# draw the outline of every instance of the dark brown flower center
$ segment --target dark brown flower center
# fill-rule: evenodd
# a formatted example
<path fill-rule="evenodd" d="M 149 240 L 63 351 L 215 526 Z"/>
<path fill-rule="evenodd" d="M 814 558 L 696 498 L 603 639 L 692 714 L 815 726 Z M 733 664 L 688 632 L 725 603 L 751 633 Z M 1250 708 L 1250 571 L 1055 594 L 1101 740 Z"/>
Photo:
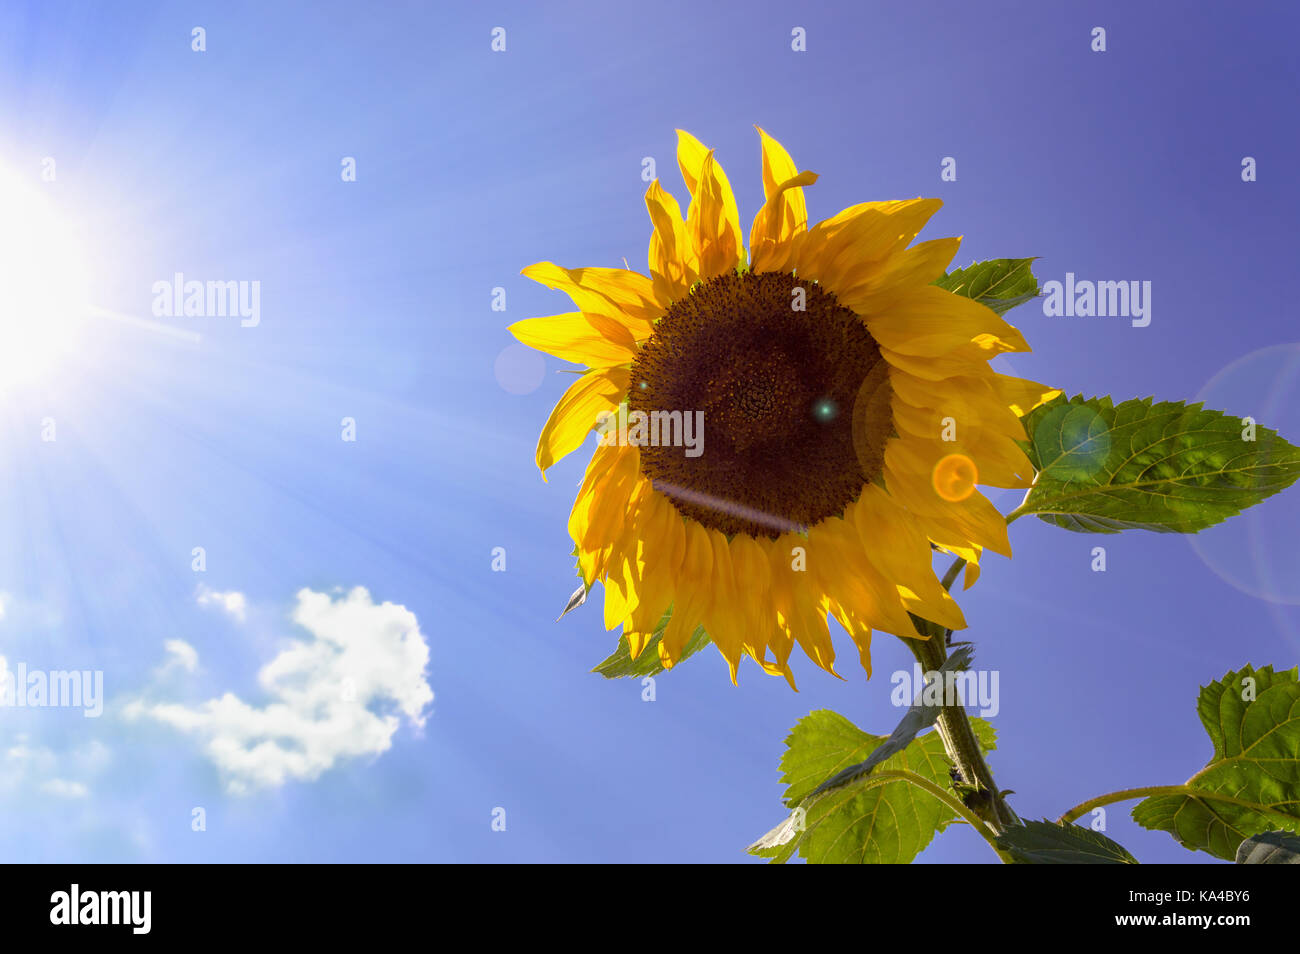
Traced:
<path fill-rule="evenodd" d="M 679 412 L 703 423 L 697 447 L 641 444 L 641 470 L 683 515 L 730 535 L 740 533 L 775 538 L 783 531 L 804 529 L 841 512 L 881 470 L 884 445 L 892 428 L 886 363 L 860 317 L 814 283 L 783 273 L 731 273 L 708 280 L 671 306 L 640 350 L 632 369 L 629 410 L 651 417 Z"/>

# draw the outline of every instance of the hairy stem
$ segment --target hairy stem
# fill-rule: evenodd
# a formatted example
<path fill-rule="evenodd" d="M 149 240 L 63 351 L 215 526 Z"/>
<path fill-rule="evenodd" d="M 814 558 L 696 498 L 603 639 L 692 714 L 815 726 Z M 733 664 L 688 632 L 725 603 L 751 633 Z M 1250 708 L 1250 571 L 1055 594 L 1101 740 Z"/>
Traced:
<path fill-rule="evenodd" d="M 1020 824 L 1020 819 L 1006 803 L 994 780 L 964 706 L 955 701 L 944 705 L 935 724 L 948 756 L 960 773 L 962 783 L 975 789 L 973 810 L 985 820 L 996 834 L 1013 825 Z M 926 672 L 937 671 L 947 659 L 946 643 L 951 631 L 927 621 L 919 620 L 920 626 L 929 639 L 923 640 L 905 640 Z M 950 588 L 966 561 L 958 557 L 943 577 L 944 588 Z"/>
<path fill-rule="evenodd" d="M 958 575 L 966 564 L 965 559 L 958 557 L 954 561 L 945 574 L 942 580 L 942 585 L 946 590 L 950 590 Z"/>
<path fill-rule="evenodd" d="M 1025 495 L 1020 504 L 1013 510 L 1006 515 L 1005 520 L 1008 525 L 1020 517 L 1024 515 L 1026 507 L 1035 486 L 1031 485 L 1026 491 Z M 1034 484 L 1036 484 L 1038 475 L 1035 473 Z"/>
<path fill-rule="evenodd" d="M 1064 824 L 1070 823 L 1091 810 L 1118 802 L 1161 795 L 1183 794 L 1187 791 L 1186 786 L 1177 785 L 1141 787 L 1116 791 L 1095 797 L 1072 808 L 1058 819 L 1058 823 Z"/>
<path fill-rule="evenodd" d="M 1058 819 L 1059 823 L 1070 823 L 1093 809 L 1128 800 L 1166 795 L 1186 795 L 1202 800 L 1218 801 L 1248 808 L 1257 813 L 1275 815 L 1288 821 L 1293 820 L 1291 816 L 1267 806 L 1229 795 L 1201 790 L 1189 784 L 1176 785 L 1151 786 L 1120 790 L 1095 797 L 1072 808 Z"/>

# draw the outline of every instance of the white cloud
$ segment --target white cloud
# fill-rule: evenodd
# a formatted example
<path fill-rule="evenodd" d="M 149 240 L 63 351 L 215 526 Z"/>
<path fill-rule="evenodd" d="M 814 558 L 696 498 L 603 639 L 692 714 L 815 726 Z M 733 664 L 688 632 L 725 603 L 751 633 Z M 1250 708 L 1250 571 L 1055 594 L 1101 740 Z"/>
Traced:
<path fill-rule="evenodd" d="M 197 604 L 204 607 L 216 606 L 238 621 L 244 622 L 246 614 L 246 600 L 244 595 L 238 591 L 220 592 L 214 590 L 200 583 L 196 595 Z"/>
<path fill-rule="evenodd" d="M 194 647 L 182 640 L 172 639 L 164 642 L 166 658 L 163 664 L 157 672 L 161 675 L 177 669 L 190 673 L 196 672 L 198 665 L 198 654 Z"/>
<path fill-rule="evenodd" d="M 433 694 L 425 677 L 430 652 L 414 614 L 403 606 L 387 602 L 375 605 L 366 589 L 359 586 L 338 599 L 307 589 L 299 591 L 292 619 L 311 634 L 311 639 L 295 641 L 259 671 L 259 684 L 272 698 L 264 707 L 251 705 L 230 692 L 197 705 L 135 701 L 126 708 L 127 717 L 153 719 L 197 737 L 222 776 L 233 794 L 282 785 L 289 780 L 313 780 L 342 760 L 386 752 L 404 717 L 409 724 L 423 726 Z"/>
<path fill-rule="evenodd" d="M 90 792 L 85 780 L 101 772 L 109 760 L 109 750 L 97 741 L 62 751 L 33 743 L 26 734 L 19 734 L 9 746 L 0 751 L 0 795 L 32 790 L 55 797 L 73 799 L 85 798 Z"/>
<path fill-rule="evenodd" d="M 57 778 L 50 778 L 39 787 L 41 792 L 55 797 L 66 798 L 86 798 L 90 791 L 84 783 Z"/>
<path fill-rule="evenodd" d="M 27 732 L 17 732 L 0 743 L 0 799 L 22 799 L 24 804 L 32 804 L 28 800 L 44 796 L 60 799 L 85 800 L 90 794 L 89 782 L 102 772 L 110 760 L 110 750 L 97 740 L 81 743 L 64 738 L 56 740 L 57 748 L 35 742 Z M 15 625 L 24 625 L 35 618 L 50 624 L 60 621 L 57 614 L 36 604 L 17 601 L 9 593 L 0 593 L 0 620 L 9 612 Z M 6 657 L 0 654 L 0 716 L 9 711 L 4 704 L 9 678 L 14 678 Z"/>

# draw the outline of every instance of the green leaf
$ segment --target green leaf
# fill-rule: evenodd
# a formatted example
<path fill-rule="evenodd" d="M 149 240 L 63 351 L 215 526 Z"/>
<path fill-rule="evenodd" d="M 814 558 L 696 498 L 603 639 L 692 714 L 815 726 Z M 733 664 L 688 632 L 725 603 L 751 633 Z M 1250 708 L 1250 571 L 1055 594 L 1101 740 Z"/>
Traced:
<path fill-rule="evenodd" d="M 1110 398 L 1060 397 L 1032 411 L 1024 420 L 1028 442 L 1023 446 L 1039 475 L 1016 515 L 1033 514 L 1050 523 L 1078 532 L 1113 533 L 1126 529 L 1192 533 L 1221 522 L 1292 484 L 1300 475 L 1300 450 L 1266 427 L 1255 426 L 1251 441 L 1241 419 L 1180 402 L 1154 402 L 1151 398 L 1126 401 L 1115 407 Z"/>
<path fill-rule="evenodd" d="M 1300 864 L 1300 837 L 1283 832 L 1273 831 L 1254 836 L 1243 841 L 1237 850 L 1235 861 L 1239 864 Z"/>
<path fill-rule="evenodd" d="M 1184 793 L 1148 797 L 1133 808 L 1133 818 L 1144 828 L 1167 831 L 1188 849 L 1204 851 L 1231 862 L 1244 839 L 1270 831 L 1300 832 L 1300 687 L 1296 669 L 1275 673 L 1270 665 L 1257 670 L 1249 666 L 1201 689 L 1197 710 L 1215 749 L 1209 764 L 1187 782 Z"/>
<path fill-rule="evenodd" d="M 629 644 L 626 636 L 620 635 L 618 646 L 614 653 L 597 665 L 592 671 L 611 679 L 618 678 L 639 678 L 658 675 L 666 671 L 660 660 L 658 647 L 671 615 L 671 610 L 663 615 L 649 641 L 636 659 L 631 658 Z M 692 655 L 709 644 L 710 640 L 703 627 L 697 627 L 693 635 L 687 642 L 678 663 Z"/>
<path fill-rule="evenodd" d="M 1032 258 L 990 260 L 973 264 L 963 269 L 956 269 L 933 283 L 957 294 L 975 299 L 1001 315 L 1012 308 L 1036 297 L 1039 292 L 1038 283 L 1031 270 Z"/>
<path fill-rule="evenodd" d="M 922 690 L 890 736 L 874 749 L 864 761 L 843 769 L 824 781 L 809 793 L 809 797 L 846 785 L 870 773 L 872 769 L 894 754 L 903 750 L 922 730 L 929 727 L 936 721 L 942 710 L 942 704 L 927 704 L 923 701 L 925 694 Z M 940 667 L 939 672 L 943 674 L 969 669 L 973 651 L 968 643 L 955 649 Z"/>
<path fill-rule="evenodd" d="M 1096 831 L 1073 824 L 1063 824 L 1045 820 L 1025 822 L 1022 826 L 1011 826 L 997 838 L 999 848 L 1011 855 L 1015 863 L 1028 864 L 1137 864 L 1136 859 L 1122 846 Z"/>
<path fill-rule="evenodd" d="M 898 738 L 867 734 L 839 714 L 819 709 L 799 721 L 791 732 L 781 763 L 786 790 L 784 800 L 794 811 L 788 819 L 749 848 L 749 852 L 781 863 L 797 852 L 811 863 L 910 863 L 935 835 L 958 817 L 950 807 L 927 792 L 903 780 L 892 780 L 868 787 L 873 780 L 857 769 L 883 746 Z M 875 771 L 907 770 L 945 789 L 951 788 L 950 763 L 937 732 L 929 732 L 870 766 Z M 973 717 L 975 732 L 986 751 L 995 747 L 995 735 L 989 722 Z M 839 777 L 834 788 L 824 784 Z"/>

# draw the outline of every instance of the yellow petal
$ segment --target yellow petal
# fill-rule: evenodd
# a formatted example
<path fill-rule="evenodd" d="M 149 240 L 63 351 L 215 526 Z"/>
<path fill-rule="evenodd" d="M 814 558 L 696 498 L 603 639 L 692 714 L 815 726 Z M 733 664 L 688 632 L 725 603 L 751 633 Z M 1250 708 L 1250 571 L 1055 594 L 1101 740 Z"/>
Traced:
<path fill-rule="evenodd" d="M 881 353 L 892 366 L 917 377 L 932 381 L 943 381 L 970 373 L 981 364 L 1009 351 L 1018 350 L 992 335 L 978 337 L 967 344 L 945 354 L 925 355 L 914 355 L 896 351 L 881 343 Z"/>
<path fill-rule="evenodd" d="M 793 239 L 807 230 L 807 208 L 801 187 L 815 183 L 818 177 L 815 173 L 799 171 L 784 147 L 761 128 L 756 127 L 760 133 L 765 204 L 754 219 L 750 236 L 750 268 L 755 271 L 786 271 L 792 267 Z"/>
<path fill-rule="evenodd" d="M 617 445 L 603 446 L 598 445 L 587 468 L 568 520 L 568 531 L 575 543 L 585 538 L 591 523 L 592 511 L 595 501 L 595 490 L 621 456 L 626 453 L 626 449 Z M 578 546 L 578 562 L 583 581 L 589 587 L 596 581 L 594 567 L 596 552 L 584 551 Z"/>
<path fill-rule="evenodd" d="M 619 448 L 624 452 L 616 456 L 608 468 L 593 484 L 589 493 L 590 502 L 580 517 L 576 506 L 570 518 L 570 529 L 579 550 L 579 563 L 586 580 L 603 578 L 614 549 L 621 541 L 630 512 L 633 495 L 642 479 L 639 473 L 639 451 L 634 447 Z"/>
<path fill-rule="evenodd" d="M 1017 443 L 995 434 L 990 435 L 973 428 L 964 428 L 961 438 L 950 441 L 941 441 L 919 436 L 909 427 L 900 424 L 899 436 L 917 445 L 927 447 L 926 456 L 938 461 L 950 455 L 958 455 L 969 459 L 975 466 L 978 484 L 1003 488 L 1028 488 L 1032 482 L 1034 471 L 1029 459 Z"/>
<path fill-rule="evenodd" d="M 973 360 L 981 360 L 980 355 L 971 350 L 972 345 L 989 338 L 997 344 L 977 345 L 981 351 L 994 347 L 1000 351 L 1029 351 L 1029 346 L 1018 330 L 1006 322 L 991 309 L 973 300 L 932 285 L 926 285 L 909 289 L 890 297 L 887 309 L 866 315 L 867 328 L 882 347 L 907 356 L 935 357 L 954 354 L 970 354 Z"/>
<path fill-rule="evenodd" d="M 656 299 L 663 307 L 684 297 L 695 282 L 699 280 L 699 258 L 676 199 L 662 188 L 657 179 L 652 181 L 646 192 L 645 201 L 654 229 L 649 243 L 648 264 L 653 280 L 653 288 Z"/>
<path fill-rule="evenodd" d="M 522 343 L 561 359 L 597 368 L 605 368 L 631 363 L 636 357 L 635 340 L 629 330 L 608 317 L 574 312 L 558 315 L 524 319 L 510 325 L 509 330 Z"/>
<path fill-rule="evenodd" d="M 726 537 L 716 530 L 709 530 L 708 535 L 713 557 L 710 603 L 704 610 L 702 621 L 712 640 L 728 663 L 732 682 L 736 684 L 736 674 L 743 651 L 743 632 L 737 616 L 740 605 L 739 595 L 736 590 L 734 572 L 730 548 Z"/>
<path fill-rule="evenodd" d="M 813 594 L 821 589 L 813 567 L 809 565 L 808 540 L 797 534 L 787 533 L 772 541 L 768 548 L 771 596 L 778 630 L 783 634 L 781 639 L 772 643 L 774 654 L 779 662 L 787 660 L 793 644 L 796 640 L 806 654 L 816 665 L 838 677 L 834 669 L 835 652 L 827 624 L 825 611 L 818 608 L 819 598 Z"/>
<path fill-rule="evenodd" d="M 679 129 L 678 160 L 683 177 L 692 196 L 687 213 L 687 226 L 700 260 L 700 278 L 707 279 L 734 269 L 742 264 L 743 242 L 735 196 L 724 171 L 715 161 L 713 153 L 687 133 Z"/>
<path fill-rule="evenodd" d="M 896 385 L 891 406 L 893 424 L 898 435 L 927 448 L 926 453 L 936 461 L 950 454 L 964 455 L 974 461 L 978 470 L 979 483 L 999 487 L 1028 487 L 1033 475 L 1033 469 L 1019 442 L 1025 439 L 1023 424 L 989 387 L 979 392 L 965 392 L 954 386 L 947 395 L 936 393 L 932 397 L 940 407 L 919 407 L 903 397 L 906 392 L 915 397 L 919 390 L 908 383 L 916 380 L 901 372 L 891 376 L 891 384 Z M 920 382 L 939 391 L 940 387 L 928 382 Z M 944 387 L 961 378 L 939 383 Z"/>
<path fill-rule="evenodd" d="M 692 135 L 679 128 L 676 132 L 678 138 L 677 155 L 678 165 L 687 188 L 693 197 L 698 193 L 702 169 L 711 151 Z M 724 173 L 719 168 L 718 172 L 729 193 L 730 187 Z M 734 194 L 732 200 L 734 209 Z M 736 218 L 738 222 L 738 212 Z"/>
<path fill-rule="evenodd" d="M 906 438 L 890 439 L 886 447 L 884 473 L 885 485 L 891 496 L 925 523 L 942 524 L 947 532 L 940 533 L 935 529 L 925 530 L 932 540 L 978 545 L 1010 557 L 1010 550 L 1005 519 L 979 491 L 960 501 L 946 500 L 934 490 L 931 481 L 934 468 L 941 458 L 925 445 Z"/>
<path fill-rule="evenodd" d="M 638 608 L 644 591 L 640 584 L 644 568 L 643 560 L 648 526 L 653 520 L 653 491 L 647 492 L 646 481 L 639 480 L 627 506 L 627 515 L 617 542 L 611 547 L 606 569 L 604 620 L 606 630 L 611 630 L 627 621 Z"/>
<path fill-rule="evenodd" d="M 765 659 L 760 659 L 759 663 L 765 671 L 770 675 L 782 675 L 786 680 L 792 690 L 798 692 L 797 686 L 792 672 L 788 665 L 769 661 Z"/>
<path fill-rule="evenodd" d="M 941 199 L 918 199 L 865 203 L 851 207 L 811 228 L 801 242 L 798 267 L 800 275 L 817 281 L 832 292 L 848 291 L 863 280 L 864 263 L 881 262 L 909 245 L 928 220 L 942 205 Z"/>
<path fill-rule="evenodd" d="M 608 545 L 605 550 L 605 572 L 612 574 L 617 572 L 631 588 L 639 571 L 635 563 L 640 546 L 644 543 L 642 532 L 648 518 L 648 511 L 643 505 L 653 492 L 650 481 L 641 475 L 638 468 L 631 477 L 631 484 L 623 509 L 622 519 L 613 523 L 613 529 Z M 634 609 L 638 600 L 635 589 L 626 591 L 627 603 L 619 622 Z"/>
<path fill-rule="evenodd" d="M 639 529 L 641 536 L 634 559 L 625 558 L 624 565 L 630 586 L 637 592 L 636 604 L 629 612 L 625 634 L 629 635 L 629 643 L 633 643 L 630 633 L 642 633 L 648 641 L 673 599 L 686 547 L 684 522 L 673 506 L 661 495 L 652 491 L 641 502 L 646 511 L 646 519 Z"/>
<path fill-rule="evenodd" d="M 1012 405 L 1000 391 L 994 379 L 998 376 L 985 364 L 977 364 L 970 369 L 972 373 L 935 382 L 916 377 L 898 369 L 892 369 L 890 376 L 891 391 L 897 402 L 916 408 L 934 409 L 936 422 L 950 416 L 960 430 L 971 427 L 1019 441 L 1025 439 L 1024 426 Z M 926 436 L 939 433 L 936 426 Z"/>
<path fill-rule="evenodd" d="M 867 485 L 857 503 L 846 510 L 845 518 L 856 525 L 867 557 L 885 579 L 893 582 L 906 608 L 917 615 L 952 629 L 964 628 L 966 624 L 962 611 L 934 574 L 929 541 L 914 520 L 892 501 L 883 489 L 875 485 Z"/>
<path fill-rule="evenodd" d="M 790 561 L 785 555 L 787 548 L 782 542 L 787 538 L 784 536 L 775 541 L 764 538 L 757 541 L 764 552 L 764 557 L 768 562 L 769 593 L 771 601 L 771 628 L 768 634 L 768 644 L 772 649 L 778 666 L 785 665 L 793 649 L 794 637 L 790 621 L 793 590 L 790 579 Z"/>
<path fill-rule="evenodd" d="M 566 269 L 550 262 L 538 262 L 523 269 L 522 274 L 548 287 L 566 292 L 581 312 L 603 315 L 621 322 L 640 340 L 649 335 L 652 322 L 663 314 L 663 309 L 655 300 L 652 279 L 628 269 L 590 267 Z"/>
<path fill-rule="evenodd" d="M 1063 392 L 1059 389 L 1050 388 L 1037 382 L 1008 375 L 994 374 L 992 384 L 1013 412 L 1022 417 L 1038 406 L 1057 397 Z"/>
<path fill-rule="evenodd" d="M 735 215 L 735 201 L 728 186 L 724 185 L 720 177 L 721 171 L 710 152 L 701 171 L 699 192 L 695 194 L 689 210 L 687 224 L 699 253 L 701 278 L 706 279 L 732 271 L 743 263 L 743 248 L 739 222 Z"/>
<path fill-rule="evenodd" d="M 857 529 L 839 518 L 829 518 L 809 530 L 810 558 L 816 561 L 818 576 L 835 603 L 852 615 L 862 626 L 878 628 L 903 636 L 915 636 L 916 632 L 894 587 L 884 579 L 867 558 Z"/>
<path fill-rule="evenodd" d="M 966 560 L 964 579 L 964 589 L 969 589 L 978 580 L 980 573 L 980 561 L 983 550 L 977 546 L 964 546 L 956 544 L 943 543 L 938 540 L 932 541 L 943 551 Z"/>
<path fill-rule="evenodd" d="M 754 126 L 760 136 L 762 163 L 762 176 L 765 200 L 770 200 L 777 194 L 780 184 L 796 176 L 799 170 L 788 152 L 779 142 L 760 127 Z M 807 220 L 806 208 L 802 194 L 787 197 L 787 202 L 795 213 L 797 219 Z"/>
<path fill-rule="evenodd" d="M 713 568 L 713 547 L 707 531 L 699 524 L 692 521 L 683 521 L 684 537 L 682 568 L 678 576 L 671 618 L 660 643 L 660 659 L 669 668 L 679 660 L 686 645 L 703 619 L 708 606 Z"/>
<path fill-rule="evenodd" d="M 833 598 L 829 603 L 831 613 L 846 631 L 859 651 L 859 661 L 869 680 L 872 674 L 872 666 L 870 652 L 872 629 L 870 622 L 862 617 L 854 610 L 849 608 Z"/>
<path fill-rule="evenodd" d="M 960 246 L 961 238 L 956 237 L 936 239 L 920 243 L 889 257 L 884 263 L 866 262 L 857 271 L 849 270 L 844 277 L 845 287 L 836 294 L 839 301 L 846 306 L 865 314 L 888 310 L 894 296 L 900 292 L 927 286 L 944 274 Z"/>
<path fill-rule="evenodd" d="M 602 415 L 614 410 L 628 391 L 630 370 L 625 368 L 614 369 L 591 371 L 581 377 L 569 387 L 556 405 L 543 428 L 537 445 L 536 460 L 544 480 L 546 469 L 580 446 L 590 432 L 600 422 Z"/>
<path fill-rule="evenodd" d="M 770 564 L 762 547 L 748 534 L 738 534 L 729 543 L 736 591 L 739 597 L 735 615 L 739 628 L 743 650 L 761 664 L 766 655 L 767 640 L 773 618 L 770 596 Z"/>
<path fill-rule="evenodd" d="M 750 235 L 751 266 L 752 271 L 791 271 L 798 258 L 798 240 L 806 231 L 806 217 L 798 220 L 789 206 L 787 197 L 794 193 L 802 193 L 802 187 L 816 183 L 818 176 L 811 172 L 803 172 L 781 183 L 773 197 L 768 200 L 755 216 Z"/>

